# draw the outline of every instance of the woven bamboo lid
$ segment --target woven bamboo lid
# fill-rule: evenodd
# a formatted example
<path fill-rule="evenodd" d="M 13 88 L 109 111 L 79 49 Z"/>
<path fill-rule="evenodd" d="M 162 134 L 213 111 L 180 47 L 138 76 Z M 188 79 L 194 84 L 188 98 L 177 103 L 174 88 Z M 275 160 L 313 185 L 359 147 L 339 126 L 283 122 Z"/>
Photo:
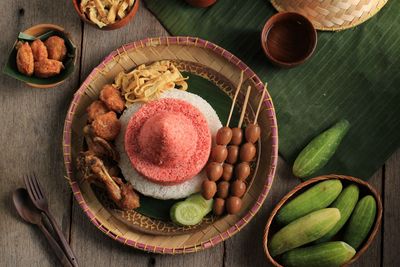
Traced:
<path fill-rule="evenodd" d="M 358 25 L 364 22 L 376 14 L 387 2 L 387 0 L 307 0 L 271 0 L 272 5 L 279 11 L 297 12 L 307 17 L 314 25 L 317 30 L 336 31 L 347 29 Z"/>

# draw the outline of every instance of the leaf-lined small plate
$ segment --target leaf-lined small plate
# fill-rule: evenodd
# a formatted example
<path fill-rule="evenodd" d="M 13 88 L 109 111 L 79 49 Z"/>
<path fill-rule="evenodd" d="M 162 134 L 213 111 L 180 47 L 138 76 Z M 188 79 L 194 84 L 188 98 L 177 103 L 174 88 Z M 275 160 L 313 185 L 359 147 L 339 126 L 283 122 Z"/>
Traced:
<path fill-rule="evenodd" d="M 76 59 L 76 48 L 68 34 L 64 32 L 63 28 L 50 24 L 39 24 L 23 32 L 19 33 L 18 37 L 11 51 L 7 62 L 3 70 L 4 73 L 33 87 L 45 88 L 54 87 L 63 81 L 74 71 Z M 64 69 L 56 76 L 48 78 L 40 78 L 33 76 L 27 76 L 19 72 L 17 68 L 16 61 L 17 50 L 15 48 L 18 41 L 31 42 L 36 39 L 39 39 L 43 41 L 54 35 L 56 35 L 64 39 L 67 49 L 67 57 L 63 60 Z"/>

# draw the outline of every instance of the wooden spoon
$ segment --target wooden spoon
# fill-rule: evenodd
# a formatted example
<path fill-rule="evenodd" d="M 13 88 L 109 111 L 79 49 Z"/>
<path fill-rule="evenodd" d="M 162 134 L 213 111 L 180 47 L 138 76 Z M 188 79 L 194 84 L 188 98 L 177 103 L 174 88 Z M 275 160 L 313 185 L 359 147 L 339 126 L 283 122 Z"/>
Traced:
<path fill-rule="evenodd" d="M 33 204 L 26 189 L 22 188 L 18 188 L 12 193 L 13 201 L 14 205 L 18 213 L 26 222 L 37 225 L 42 232 L 45 236 L 56 255 L 64 267 L 70 267 L 74 266 L 70 263 L 64 252 L 54 238 L 43 224 L 42 215 L 41 211 L 38 210 Z"/>

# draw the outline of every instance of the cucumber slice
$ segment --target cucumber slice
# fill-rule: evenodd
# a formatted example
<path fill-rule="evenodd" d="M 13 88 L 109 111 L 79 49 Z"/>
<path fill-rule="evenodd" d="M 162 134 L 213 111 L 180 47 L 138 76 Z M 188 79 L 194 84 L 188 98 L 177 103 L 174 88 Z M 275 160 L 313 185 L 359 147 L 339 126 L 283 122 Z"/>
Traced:
<path fill-rule="evenodd" d="M 197 204 L 189 201 L 182 201 L 184 202 L 179 202 L 173 205 L 170 211 L 170 214 L 171 220 L 175 223 L 180 225 L 187 226 L 195 225 L 201 222 L 204 216 L 203 214 L 204 212 L 201 207 Z"/>
<path fill-rule="evenodd" d="M 213 205 L 213 199 L 207 200 L 199 193 L 195 194 L 194 194 L 187 198 L 185 201 L 191 202 L 197 204 L 201 208 L 203 212 L 203 216 L 207 215 L 212 209 Z"/>

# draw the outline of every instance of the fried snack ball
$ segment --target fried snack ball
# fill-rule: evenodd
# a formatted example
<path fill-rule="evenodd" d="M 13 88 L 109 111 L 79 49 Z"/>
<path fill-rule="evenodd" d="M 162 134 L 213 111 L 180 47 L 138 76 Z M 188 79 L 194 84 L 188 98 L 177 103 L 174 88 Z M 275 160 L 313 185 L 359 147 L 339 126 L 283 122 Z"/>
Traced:
<path fill-rule="evenodd" d="M 108 112 L 109 110 L 103 101 L 97 100 L 93 102 L 92 102 L 90 106 L 87 109 L 88 117 L 88 121 L 91 122 L 95 120 L 99 115 L 102 115 Z"/>
<path fill-rule="evenodd" d="M 118 89 L 113 86 L 109 84 L 105 84 L 103 88 L 100 93 L 100 98 L 106 105 L 109 109 L 114 111 L 118 113 L 120 113 L 124 110 L 125 102 L 120 93 Z"/>
<path fill-rule="evenodd" d="M 50 36 L 44 43 L 47 48 L 48 54 L 48 58 L 56 60 L 61 61 L 65 58 L 67 51 L 67 49 L 65 45 L 64 39 L 61 38 L 57 36 Z"/>
<path fill-rule="evenodd" d="M 47 49 L 43 42 L 39 39 L 35 39 L 30 45 L 33 53 L 34 61 L 42 61 L 48 58 L 48 54 Z"/>
<path fill-rule="evenodd" d="M 42 78 L 48 78 L 56 75 L 60 73 L 63 67 L 63 66 L 62 62 L 56 60 L 50 59 L 46 59 L 44 60 L 35 62 L 34 65 L 34 70 L 35 76 Z"/>
<path fill-rule="evenodd" d="M 108 112 L 104 114 L 103 114 L 96 117 L 92 124 L 92 128 L 93 132 L 96 136 L 100 137 L 108 141 L 112 141 L 116 138 L 120 131 L 121 127 L 121 125 L 117 117 L 115 112 L 111 111 Z"/>
<path fill-rule="evenodd" d="M 26 41 L 25 43 L 21 43 L 17 44 L 17 49 L 18 49 L 17 53 L 16 60 L 17 67 L 19 71 L 20 72 L 25 75 L 30 76 L 33 74 L 34 70 L 34 59 L 31 47 L 30 46 Z"/>

